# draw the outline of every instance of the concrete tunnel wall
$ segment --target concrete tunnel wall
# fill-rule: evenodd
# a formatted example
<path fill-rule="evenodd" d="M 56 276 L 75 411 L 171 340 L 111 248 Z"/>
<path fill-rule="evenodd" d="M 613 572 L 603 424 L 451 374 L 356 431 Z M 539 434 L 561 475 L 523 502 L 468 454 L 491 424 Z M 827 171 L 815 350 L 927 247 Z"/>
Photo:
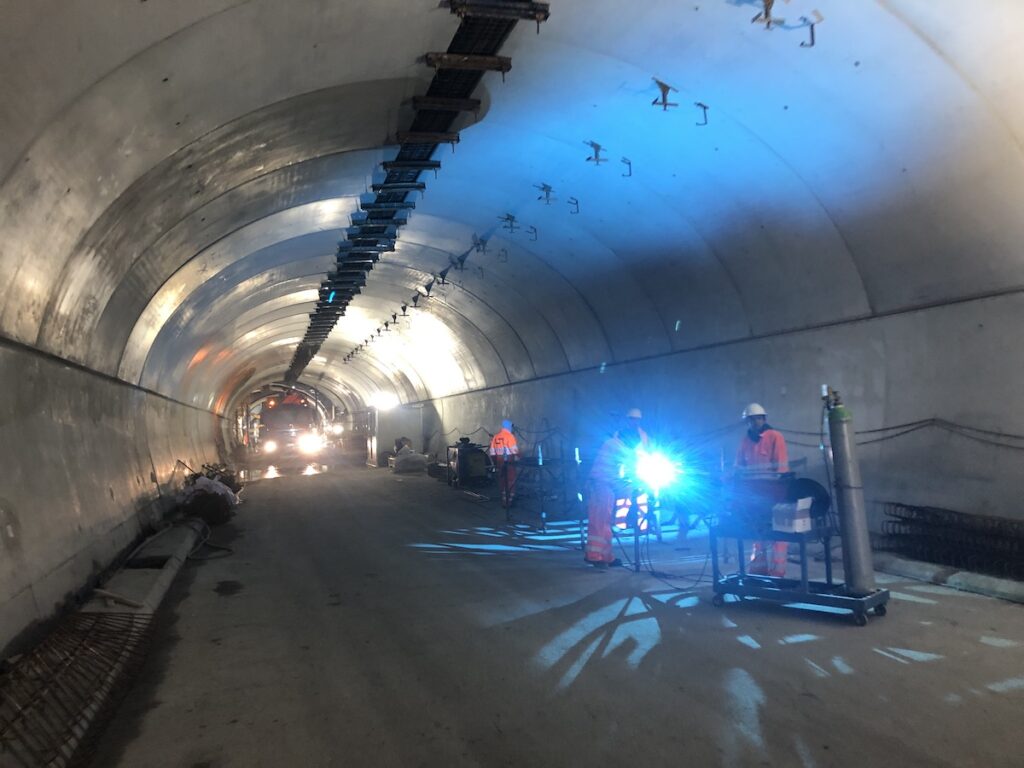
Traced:
<path fill-rule="evenodd" d="M 436 412 L 440 431 L 492 427 L 507 414 L 529 429 L 557 425 L 586 447 L 598 438 L 609 412 L 639 404 L 656 430 L 688 435 L 733 423 L 746 401 L 763 400 L 776 424 L 803 431 L 817 430 L 819 385 L 828 382 L 846 394 L 862 429 L 939 416 L 983 429 L 1023 435 L 1021 318 L 1024 167 L 1024 57 L 1016 39 L 1024 8 L 1012 0 L 991 0 L 958 14 L 926 0 L 792 0 L 775 6 L 785 19 L 770 31 L 750 21 L 761 5 L 751 0 L 653 1 L 627 11 L 613 0 L 556 0 L 540 33 L 521 23 L 501 51 L 514 59 L 506 82 L 489 73 L 478 90 L 484 108 L 466 121 L 456 151 L 439 150 L 442 165 L 399 237 L 302 377 L 353 408 L 386 391 Z M 14 468 L 3 487 L 4 555 L 0 581 L 0 646 L 54 606 L 133 537 L 152 504 L 177 459 L 214 458 L 225 417 L 249 390 L 280 379 L 303 333 L 337 240 L 412 115 L 408 100 L 430 81 L 422 54 L 447 48 L 459 20 L 432 0 L 184 0 L 171 4 L 0 0 L 0 323 L 5 391 L 4 447 Z M 1023 441 L 925 429 L 863 449 L 868 496 L 1021 517 L 1016 462 Z M 348 365 L 341 360 L 439 271 L 463 254 L 467 265 Z M 652 75 L 671 83 L 676 107 L 662 111 Z M 816 46 L 808 49 L 806 19 L 819 19 Z M 589 140 L 605 146 L 600 164 L 587 161 Z M 739 427 L 719 443 L 731 455 Z M 500 224 L 507 213 L 518 217 L 515 232 Z M 555 187 L 550 206 L 536 187 Z"/>
<path fill-rule="evenodd" d="M 0 649 L 18 649 L 18 639 L 31 640 L 33 629 L 56 613 L 169 509 L 183 477 L 179 459 L 195 467 L 217 458 L 218 418 L 203 410 L 186 406 L 21 346 L 0 342 L 0 380 L 4 394 L 0 399 L 0 447 L 4 480 L 0 497 Z"/>
<path fill-rule="evenodd" d="M 934 414 L 999 428 L 1011 423 L 982 407 L 969 407 L 964 392 L 976 392 L 980 403 L 1016 403 L 1024 353 L 1012 340 L 1024 308 L 1024 296 L 1014 295 L 904 313 L 896 316 L 721 345 L 629 363 L 441 399 L 429 409 L 428 449 L 440 451 L 459 434 L 472 434 L 480 425 L 494 433 L 502 418 L 512 418 L 525 429 L 526 450 L 545 438 L 547 455 L 581 446 L 586 456 L 608 431 L 610 418 L 636 405 L 644 410 L 646 429 L 669 445 L 697 436 L 692 451 L 720 457 L 730 466 L 743 430 L 739 412 L 751 400 L 767 405 L 770 423 L 791 431 L 817 433 L 821 425 L 820 385 L 825 382 L 840 390 L 853 412 L 858 431 L 931 418 Z M 882 504 L 894 501 L 1021 518 L 1020 484 L 1015 478 L 1020 452 L 955 433 L 924 429 L 907 434 L 897 431 L 864 436 L 859 454 L 873 526 L 879 528 Z M 816 435 L 787 433 L 790 457 L 808 459 L 800 473 L 826 483 Z M 993 368 L 995 359 L 1005 376 L 978 375 Z M 486 441 L 486 435 L 476 433 L 473 439 Z"/>

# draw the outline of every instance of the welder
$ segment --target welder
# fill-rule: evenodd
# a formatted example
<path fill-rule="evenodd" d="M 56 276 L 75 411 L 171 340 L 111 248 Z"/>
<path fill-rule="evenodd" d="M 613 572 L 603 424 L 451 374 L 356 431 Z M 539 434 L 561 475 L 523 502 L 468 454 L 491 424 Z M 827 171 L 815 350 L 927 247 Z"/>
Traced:
<path fill-rule="evenodd" d="M 516 473 L 515 462 L 518 458 L 519 452 L 516 438 L 512 432 L 513 426 L 511 420 L 503 420 L 501 430 L 492 437 L 489 448 L 489 452 L 496 469 L 501 495 L 502 505 L 510 506 L 515 496 Z"/>
<path fill-rule="evenodd" d="M 622 417 L 620 427 L 602 445 L 598 452 L 588 477 L 587 494 L 588 530 L 585 558 L 586 562 L 600 569 L 621 565 L 621 561 L 614 557 L 612 546 L 612 522 L 616 500 L 622 497 L 625 468 L 631 465 L 638 447 L 648 447 L 649 438 L 641 426 L 642 414 L 638 408 L 632 408 Z"/>
<path fill-rule="evenodd" d="M 777 497 L 784 487 L 778 483 L 779 476 L 789 472 L 787 445 L 782 434 L 768 425 L 766 411 L 759 403 L 750 403 L 741 415 L 748 425 L 738 449 L 735 464 L 738 481 L 745 482 L 748 490 L 761 486 L 754 495 L 768 509 L 774 502 L 785 500 Z M 748 572 L 756 575 L 785 576 L 788 548 L 787 542 L 756 541 L 753 545 Z"/>

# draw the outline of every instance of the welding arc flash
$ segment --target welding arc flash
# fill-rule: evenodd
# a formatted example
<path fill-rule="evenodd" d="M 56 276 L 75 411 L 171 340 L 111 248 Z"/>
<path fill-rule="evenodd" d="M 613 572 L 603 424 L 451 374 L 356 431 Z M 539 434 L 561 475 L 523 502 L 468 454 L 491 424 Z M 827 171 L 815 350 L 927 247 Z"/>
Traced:
<path fill-rule="evenodd" d="M 636 477 L 645 485 L 656 492 L 672 484 L 676 479 L 680 470 L 670 459 L 660 452 L 649 452 L 638 448 L 636 460 Z"/>

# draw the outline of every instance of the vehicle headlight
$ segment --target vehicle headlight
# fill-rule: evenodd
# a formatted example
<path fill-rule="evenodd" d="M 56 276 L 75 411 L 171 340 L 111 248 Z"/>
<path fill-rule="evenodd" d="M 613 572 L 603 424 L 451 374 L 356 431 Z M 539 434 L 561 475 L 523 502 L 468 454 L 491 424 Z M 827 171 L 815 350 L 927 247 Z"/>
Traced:
<path fill-rule="evenodd" d="M 303 453 L 310 454 L 317 453 L 323 446 L 323 439 L 319 434 L 313 433 L 306 433 L 299 437 L 298 442 L 298 448 Z"/>
<path fill-rule="evenodd" d="M 278 447 L 277 442 L 273 440 L 268 440 L 263 443 L 263 451 L 266 453 L 272 453 L 276 451 Z"/>

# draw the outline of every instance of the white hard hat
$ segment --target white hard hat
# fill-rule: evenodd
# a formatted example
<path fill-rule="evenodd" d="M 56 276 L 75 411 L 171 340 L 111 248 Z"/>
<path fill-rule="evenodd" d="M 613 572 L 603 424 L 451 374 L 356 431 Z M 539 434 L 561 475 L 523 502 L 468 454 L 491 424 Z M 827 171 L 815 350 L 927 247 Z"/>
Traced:
<path fill-rule="evenodd" d="M 628 418 L 642 419 L 642 413 L 640 409 L 636 408 L 632 408 L 627 411 L 626 416 Z"/>
<path fill-rule="evenodd" d="M 765 409 L 759 403 L 750 403 L 745 409 L 741 417 L 744 419 L 754 416 L 767 416 Z"/>

